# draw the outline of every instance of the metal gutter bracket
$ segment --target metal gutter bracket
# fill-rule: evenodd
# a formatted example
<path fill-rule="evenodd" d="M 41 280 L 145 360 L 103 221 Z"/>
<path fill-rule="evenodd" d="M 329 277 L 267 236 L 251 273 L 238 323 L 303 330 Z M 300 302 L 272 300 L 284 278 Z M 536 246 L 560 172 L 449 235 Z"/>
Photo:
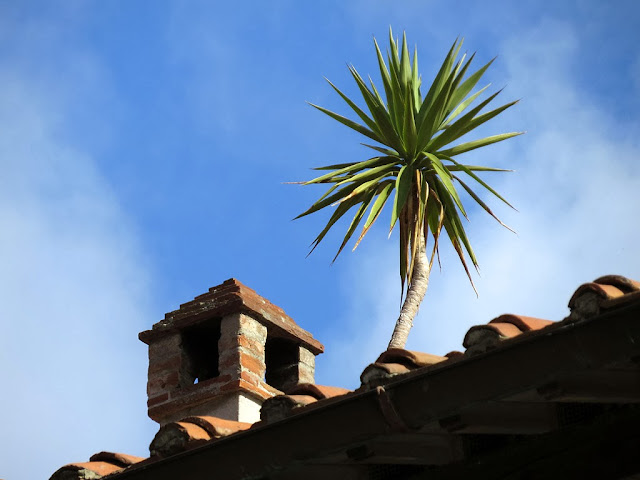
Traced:
<path fill-rule="evenodd" d="M 398 413 L 388 393 L 383 386 L 377 386 L 375 389 L 376 391 L 378 403 L 386 425 L 390 433 L 406 433 L 411 431 Z"/>

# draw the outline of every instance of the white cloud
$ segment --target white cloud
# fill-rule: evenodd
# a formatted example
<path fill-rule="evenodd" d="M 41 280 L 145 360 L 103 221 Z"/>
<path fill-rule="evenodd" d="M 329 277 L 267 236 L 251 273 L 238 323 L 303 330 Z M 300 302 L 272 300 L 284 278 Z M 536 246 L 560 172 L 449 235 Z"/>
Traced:
<path fill-rule="evenodd" d="M 12 460 L 1 466 L 2 477 L 17 479 L 46 478 L 66 462 L 85 461 L 95 452 L 109 450 L 143 455 L 154 427 L 145 420 L 146 351 L 136 335 L 149 322 L 148 300 L 149 278 L 131 225 L 91 155 L 60 139 L 66 112 L 50 93 L 64 89 L 62 84 L 43 89 L 44 77 L 35 82 L 21 68 L 0 67 L 0 150 L 0 221 L 3 229 L 0 238 L 0 283 L 3 331 L 0 340 L 0 382 L 4 387 L 0 402 L 4 458 Z"/>
<path fill-rule="evenodd" d="M 636 160 L 640 155 L 639 144 L 624 139 L 632 138 L 624 126 L 575 88 L 570 67 L 572 54 L 580 45 L 578 34 L 568 25 L 544 22 L 538 26 L 506 41 L 500 61 L 506 62 L 510 91 L 525 98 L 509 118 L 533 127 L 525 137 L 478 154 L 472 163 L 486 161 L 505 166 L 516 165 L 517 173 L 501 177 L 495 185 L 520 209 L 518 214 L 501 209 L 505 220 L 519 232 L 516 236 L 502 229 L 480 210 L 473 210 L 469 232 L 482 268 L 482 276 L 476 280 L 480 298 L 475 297 L 452 251 L 443 254 L 443 274 L 433 271 L 430 287 L 409 339 L 408 348 L 440 354 L 460 348 L 465 331 L 474 324 L 485 323 L 502 313 L 514 313 L 558 320 L 568 314 L 567 303 L 576 286 L 604 274 L 615 273 L 637 278 L 640 274 L 640 260 L 635 253 L 635 244 L 640 232 L 640 225 L 636 222 L 640 176 Z M 327 348 L 327 367 L 336 381 L 352 387 L 363 367 L 385 348 L 398 312 L 397 296 L 398 284 L 396 248 L 383 239 L 368 238 L 369 248 L 356 252 L 350 271 L 342 284 L 350 305 L 344 317 L 336 322 L 345 329 L 345 335 Z M 513 128 L 498 122 L 498 127 Z"/>

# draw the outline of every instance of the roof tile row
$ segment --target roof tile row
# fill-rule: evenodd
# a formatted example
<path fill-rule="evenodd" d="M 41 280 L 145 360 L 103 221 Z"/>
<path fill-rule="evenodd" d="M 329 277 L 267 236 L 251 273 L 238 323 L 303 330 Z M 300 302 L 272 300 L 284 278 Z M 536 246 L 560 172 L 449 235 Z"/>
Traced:
<path fill-rule="evenodd" d="M 51 476 L 50 480 L 75 480 L 96 479 L 101 477 L 119 472 L 128 467 L 146 459 L 143 458 L 125 454 L 109 452 L 101 452 L 91 456 L 89 462 L 72 463 L 64 466 L 59 469 Z"/>
<path fill-rule="evenodd" d="M 463 341 L 466 352 L 455 351 L 443 356 L 400 349 L 389 349 L 381 354 L 375 362 L 365 368 L 361 376 L 362 385 L 359 390 L 374 388 L 399 378 L 404 375 L 417 370 L 436 368 L 500 347 L 518 339 L 537 335 L 544 331 L 551 332 L 573 322 L 586 320 L 605 311 L 623 306 L 632 301 L 640 299 L 640 282 L 616 275 L 607 275 L 580 286 L 569 300 L 570 315 L 559 322 L 519 315 L 505 314 L 493 319 L 487 324 L 470 327 Z M 145 463 L 154 461 L 158 458 L 166 457 L 265 423 L 271 423 L 311 408 L 324 401 L 353 393 L 344 388 L 309 384 L 300 384 L 284 395 L 278 395 L 264 401 L 261 413 L 261 421 L 255 424 L 236 422 L 213 417 L 188 417 L 178 422 L 173 422 L 161 427 L 150 445 L 151 456 Z M 126 455 L 103 452 L 91 457 L 90 462 L 66 465 L 53 474 L 50 480 L 64 480 L 97 478 L 119 472 L 123 469 L 140 462 L 145 459 Z"/>

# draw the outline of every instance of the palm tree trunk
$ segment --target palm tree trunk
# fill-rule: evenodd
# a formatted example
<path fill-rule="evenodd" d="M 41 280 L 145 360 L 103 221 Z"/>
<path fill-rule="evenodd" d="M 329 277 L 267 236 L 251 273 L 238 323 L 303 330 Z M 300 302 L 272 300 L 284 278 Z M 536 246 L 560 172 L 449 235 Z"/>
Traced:
<path fill-rule="evenodd" d="M 426 254 L 425 239 L 421 228 L 421 231 L 417 250 L 411 284 L 409 288 L 398 319 L 395 326 L 388 348 L 404 348 L 408 337 L 409 332 L 413 324 L 413 320 L 418 312 L 420 304 L 423 300 L 427 290 L 430 271 L 430 266 Z"/>

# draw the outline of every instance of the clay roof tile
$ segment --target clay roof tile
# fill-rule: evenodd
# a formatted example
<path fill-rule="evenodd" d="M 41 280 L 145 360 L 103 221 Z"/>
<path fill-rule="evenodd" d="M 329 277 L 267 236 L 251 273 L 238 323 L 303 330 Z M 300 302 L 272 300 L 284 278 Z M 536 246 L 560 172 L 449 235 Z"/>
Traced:
<path fill-rule="evenodd" d="M 431 366 L 447 360 L 449 358 L 427 353 L 396 348 L 389 348 L 381 354 L 375 362 L 367 366 L 363 371 L 360 377 L 362 388 L 370 388 L 388 383 L 393 377 L 421 368 Z"/>
<path fill-rule="evenodd" d="M 403 364 L 397 363 L 381 363 L 377 362 L 367 366 L 363 371 L 360 377 L 361 383 L 364 388 L 371 388 L 375 386 L 382 385 L 386 383 L 394 377 L 411 371 L 410 368 Z"/>
<path fill-rule="evenodd" d="M 319 385 L 308 383 L 300 383 L 291 390 L 289 392 L 290 395 L 308 395 L 313 397 L 317 400 L 320 400 L 346 394 L 350 392 L 350 390 L 340 387 Z"/>
<path fill-rule="evenodd" d="M 488 331 L 493 333 L 497 335 L 501 339 L 512 338 L 519 335 L 524 332 L 513 323 L 499 322 L 495 322 L 484 325 L 480 325 L 472 327 L 468 332 L 475 331 Z"/>
<path fill-rule="evenodd" d="M 553 321 L 544 319 L 511 314 L 503 314 L 489 322 L 489 324 L 504 323 L 511 324 L 515 326 L 523 332 L 541 329 L 554 323 Z"/>
<path fill-rule="evenodd" d="M 390 348 L 381 354 L 376 361 L 376 363 L 400 363 L 406 365 L 409 369 L 419 368 L 432 365 L 446 360 L 448 358 L 422 352 L 412 351 L 396 348 Z"/>
<path fill-rule="evenodd" d="M 260 413 L 261 420 L 266 423 L 270 423 L 276 421 L 281 420 L 289 416 L 293 409 L 309 405 L 318 401 L 314 396 L 308 395 L 297 394 L 293 395 L 279 395 L 266 400 L 263 402 Z"/>
<path fill-rule="evenodd" d="M 498 345 L 501 340 L 515 337 L 523 333 L 517 326 L 512 323 L 507 323 L 497 322 L 484 325 L 478 325 L 470 328 L 463 340 L 463 346 L 467 349 L 466 353 L 472 355 L 484 352 Z"/>
<path fill-rule="evenodd" d="M 218 438 L 227 436 L 235 433 L 239 431 L 246 430 L 250 428 L 252 424 L 250 423 L 229 420 L 211 416 L 192 416 L 181 420 L 182 423 L 188 423 L 196 425 L 204 430 L 213 438 Z"/>
<path fill-rule="evenodd" d="M 606 275 L 598 278 L 593 282 L 595 283 L 603 285 L 610 285 L 615 287 L 624 292 L 625 294 L 637 291 L 640 291 L 640 282 L 623 276 L 617 275 Z"/>
<path fill-rule="evenodd" d="M 50 480 L 81 480 L 98 479 L 117 472 L 123 469 L 122 467 L 103 461 L 92 461 L 88 462 L 73 463 L 66 465 L 57 470 L 50 478 Z"/>
<path fill-rule="evenodd" d="M 203 428 L 195 424 L 187 422 L 172 422 L 161 427 L 153 439 L 149 448 L 152 456 L 167 457 L 201 444 L 211 439 L 211 435 Z"/>
<path fill-rule="evenodd" d="M 404 364 L 394 363 L 379 363 L 377 362 L 372 364 L 365 368 L 365 371 L 370 370 L 377 370 L 382 371 L 391 375 L 395 375 L 400 374 L 407 373 L 412 370 Z"/>
<path fill-rule="evenodd" d="M 138 463 L 146 459 L 145 458 L 121 453 L 107 452 L 103 451 L 95 454 L 90 457 L 90 461 L 93 462 L 101 461 L 110 463 L 124 468 L 125 467 Z"/>
<path fill-rule="evenodd" d="M 623 296 L 624 292 L 618 288 L 612 285 L 595 283 L 596 282 L 589 282 L 581 285 L 574 293 L 569 302 L 569 307 L 574 308 L 579 297 L 580 297 L 586 293 L 592 293 L 594 294 L 603 300 L 609 300 Z"/>
<path fill-rule="evenodd" d="M 603 310 L 614 308 L 635 300 L 640 297 L 640 282 L 618 275 L 607 275 L 598 278 L 593 282 L 582 284 L 574 293 L 569 301 L 569 306 L 571 313 L 566 321 L 573 322 L 592 317 L 597 315 Z"/>
<path fill-rule="evenodd" d="M 455 359 L 460 358 L 464 356 L 464 352 L 458 351 L 452 351 L 444 355 L 449 359 Z"/>

